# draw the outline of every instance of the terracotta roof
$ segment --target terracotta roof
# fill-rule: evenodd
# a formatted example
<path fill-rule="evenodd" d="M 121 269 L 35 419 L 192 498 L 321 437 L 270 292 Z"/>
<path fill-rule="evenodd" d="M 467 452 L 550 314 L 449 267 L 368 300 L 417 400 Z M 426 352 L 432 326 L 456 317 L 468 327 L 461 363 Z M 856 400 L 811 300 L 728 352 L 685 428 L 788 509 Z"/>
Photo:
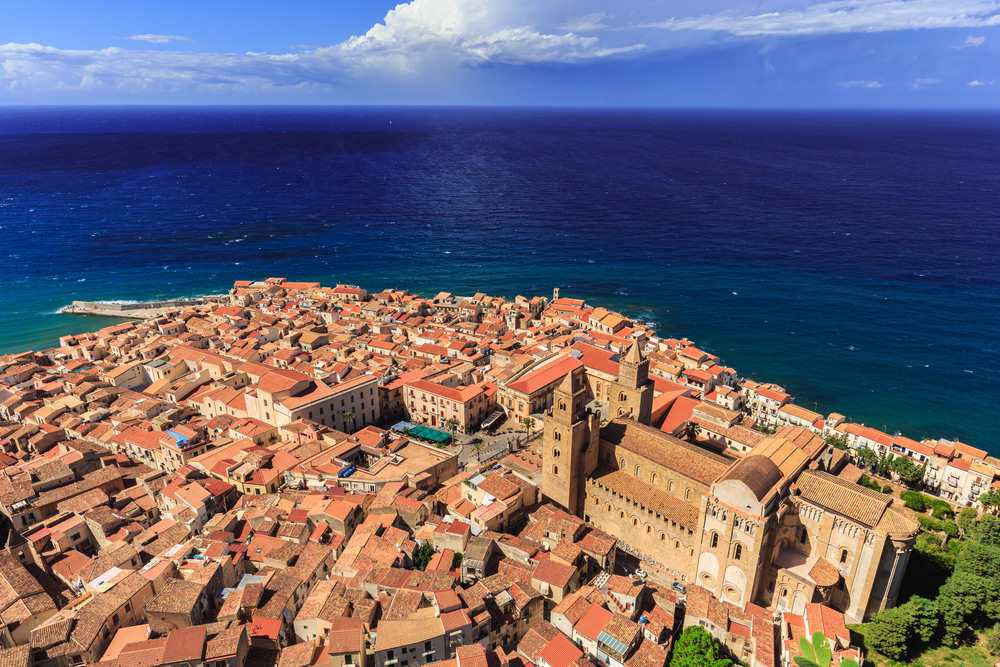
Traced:
<path fill-rule="evenodd" d="M 745 484 L 754 494 L 758 501 L 763 500 L 770 490 L 781 481 L 783 475 L 773 461 L 763 455 L 751 455 L 735 463 L 718 481 L 737 480 Z"/>
<path fill-rule="evenodd" d="M 823 558 L 818 558 L 810 570 L 809 577 L 814 581 L 817 586 L 824 587 L 831 587 L 837 584 L 840 579 L 840 574 L 836 567 Z"/>
<path fill-rule="evenodd" d="M 891 502 L 891 497 L 844 480 L 824 472 L 808 470 L 801 474 L 797 481 L 798 490 L 801 498 L 853 520 L 867 527 L 875 527 Z"/>
<path fill-rule="evenodd" d="M 600 440 L 616 445 L 708 486 L 719 477 L 731 465 L 731 460 L 648 426 L 636 423 L 630 420 L 614 419 L 601 429 Z"/>

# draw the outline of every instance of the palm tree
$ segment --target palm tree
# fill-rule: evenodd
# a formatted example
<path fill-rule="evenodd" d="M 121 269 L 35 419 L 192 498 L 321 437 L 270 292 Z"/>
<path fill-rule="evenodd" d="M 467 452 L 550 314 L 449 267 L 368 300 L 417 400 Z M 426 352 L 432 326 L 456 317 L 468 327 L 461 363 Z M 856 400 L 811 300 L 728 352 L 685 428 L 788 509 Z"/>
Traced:
<path fill-rule="evenodd" d="M 348 420 L 351 424 L 350 432 L 354 432 L 354 426 L 353 419 L 354 415 L 352 410 L 348 409 L 343 411 L 341 415 L 343 419 L 346 427 Z"/>
<path fill-rule="evenodd" d="M 689 422 L 687 429 L 687 433 L 690 440 L 695 440 L 701 432 L 702 428 L 698 424 L 693 422 Z"/>
<path fill-rule="evenodd" d="M 446 428 L 451 432 L 452 436 L 452 440 L 454 441 L 457 430 L 460 425 L 458 421 L 455 417 L 449 417 L 445 423 Z"/>

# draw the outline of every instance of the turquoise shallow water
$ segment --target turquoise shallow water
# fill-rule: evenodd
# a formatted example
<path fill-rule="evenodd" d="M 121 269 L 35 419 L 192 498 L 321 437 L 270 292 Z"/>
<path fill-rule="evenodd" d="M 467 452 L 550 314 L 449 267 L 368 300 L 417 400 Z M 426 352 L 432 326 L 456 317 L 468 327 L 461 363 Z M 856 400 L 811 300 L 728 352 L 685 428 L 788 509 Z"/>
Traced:
<path fill-rule="evenodd" d="M 553 286 L 654 322 L 663 335 L 689 335 L 745 374 L 785 384 L 802 404 L 915 436 L 955 436 L 1000 451 L 1000 221 L 1000 120 L 986 115 L 775 114 L 420 109 L 29 109 L 0 111 L 0 233 L 5 274 L 0 290 L 0 352 L 54 344 L 60 334 L 108 325 L 114 320 L 54 314 L 71 299 L 156 298 L 225 291 L 234 279 L 274 275 L 435 292 L 549 293 Z"/>

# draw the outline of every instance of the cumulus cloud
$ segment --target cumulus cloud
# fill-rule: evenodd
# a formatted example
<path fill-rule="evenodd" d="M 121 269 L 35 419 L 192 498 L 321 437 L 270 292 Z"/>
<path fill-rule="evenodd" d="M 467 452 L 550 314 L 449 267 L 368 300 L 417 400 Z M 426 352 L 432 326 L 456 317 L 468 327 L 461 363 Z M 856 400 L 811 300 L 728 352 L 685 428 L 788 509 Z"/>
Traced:
<path fill-rule="evenodd" d="M 46 45 L 16 43 L 0 44 L 0 87 L 68 90 L 103 86 L 121 89 L 156 89 L 247 87 L 324 86 L 372 75 L 420 74 L 435 70 L 438 66 L 471 67 L 493 64 L 581 63 L 634 53 L 645 48 L 642 43 L 626 41 L 608 44 L 592 32 L 603 26 L 603 13 L 568 19 L 577 4 L 569 4 L 555 21 L 539 12 L 534 0 L 410 0 L 389 10 L 383 19 L 364 33 L 330 46 L 300 49 L 287 53 L 210 53 L 121 49 L 69 50 Z M 129 39 L 159 45 L 188 39 L 178 35 L 141 34 Z M 578 29 L 538 27 L 542 24 L 574 26 Z"/>
<path fill-rule="evenodd" d="M 581 35 L 564 27 L 561 32 L 547 32 L 521 22 L 523 17 L 531 13 L 528 1 L 502 3 L 477 0 L 412 0 L 390 10 L 382 21 L 371 28 L 363 35 L 352 37 L 337 47 L 345 56 L 361 59 L 365 62 L 407 66 L 427 55 L 444 53 L 469 63 L 498 62 L 510 64 L 549 62 L 579 62 L 633 52 L 644 48 L 644 44 L 636 43 L 613 47 L 603 46 L 598 37 Z M 595 23 L 591 14 L 591 29 Z"/>
<path fill-rule="evenodd" d="M 804 8 L 755 14 L 728 12 L 685 18 L 672 18 L 648 24 L 644 26 L 676 31 L 690 30 L 723 32 L 741 36 L 783 36 L 857 32 L 876 32 L 941 28 L 986 27 L 1000 25 L 1000 0 L 834 0 L 810 5 Z"/>
<path fill-rule="evenodd" d="M 879 89 L 883 87 L 883 84 L 877 80 L 847 80 L 839 83 L 840 87 L 851 89 Z"/>
<path fill-rule="evenodd" d="M 150 33 L 132 35 L 128 37 L 129 40 L 156 44 L 164 44 L 174 42 L 186 42 L 190 41 L 190 37 L 179 35 L 156 34 Z"/>

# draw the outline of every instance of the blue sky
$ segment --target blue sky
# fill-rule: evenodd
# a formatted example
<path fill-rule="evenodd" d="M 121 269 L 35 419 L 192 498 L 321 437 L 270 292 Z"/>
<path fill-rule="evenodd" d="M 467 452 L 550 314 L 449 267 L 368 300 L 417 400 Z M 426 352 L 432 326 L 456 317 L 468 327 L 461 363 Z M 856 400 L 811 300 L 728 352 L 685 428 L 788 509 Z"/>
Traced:
<path fill-rule="evenodd" d="M 162 2 L 48 0 L 44 3 L 8 2 L 0 22 L 0 104 L 117 104 L 121 103 L 234 104 L 430 104 L 909 108 L 996 108 L 1000 101 L 1000 0 L 495 0 L 413 0 L 401 3 L 361 0 Z"/>

